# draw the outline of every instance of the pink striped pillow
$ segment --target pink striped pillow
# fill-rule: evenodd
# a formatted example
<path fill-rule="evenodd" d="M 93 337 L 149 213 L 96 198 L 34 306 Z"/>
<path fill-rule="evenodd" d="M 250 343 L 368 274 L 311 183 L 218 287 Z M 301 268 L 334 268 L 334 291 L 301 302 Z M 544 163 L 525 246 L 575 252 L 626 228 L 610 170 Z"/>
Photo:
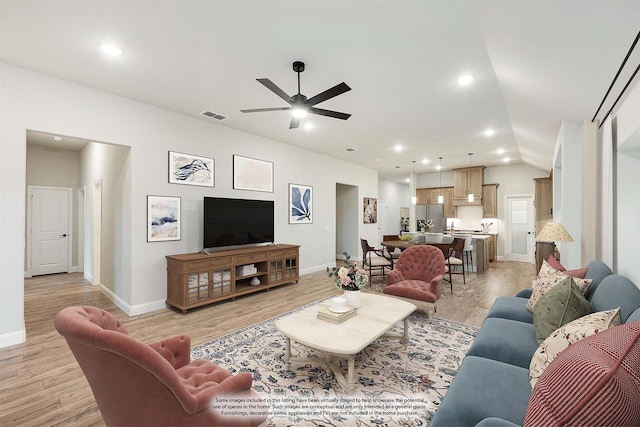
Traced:
<path fill-rule="evenodd" d="M 575 278 L 579 278 L 584 279 L 589 269 L 588 268 L 584 268 L 572 270 L 568 270 L 551 254 L 546 262 L 554 269 L 563 272 L 566 274 Z"/>
<path fill-rule="evenodd" d="M 541 426 L 640 426 L 640 320 L 608 329 L 576 342 L 558 355 L 538 379 L 531 396 L 525 418 L 524 427 Z"/>

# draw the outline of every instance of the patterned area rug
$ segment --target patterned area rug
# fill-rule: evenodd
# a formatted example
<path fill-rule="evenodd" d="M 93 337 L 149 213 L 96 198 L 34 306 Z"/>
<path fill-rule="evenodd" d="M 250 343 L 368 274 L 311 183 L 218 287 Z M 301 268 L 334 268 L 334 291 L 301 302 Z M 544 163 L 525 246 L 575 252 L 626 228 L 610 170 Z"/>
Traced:
<path fill-rule="evenodd" d="M 192 349 L 192 359 L 204 358 L 227 368 L 232 372 L 250 372 L 254 375 L 253 389 L 270 404 L 268 426 L 426 426 L 442 399 L 478 329 L 474 327 L 426 316 L 422 311 L 410 315 L 409 328 L 410 342 L 406 348 L 399 340 L 379 339 L 357 355 L 355 362 L 357 390 L 351 395 L 343 391 L 330 370 L 320 363 L 293 363 L 288 370 L 284 362 L 285 339 L 273 325 L 279 316 L 197 346 Z M 322 355 L 299 344 L 292 344 L 292 356 L 315 357 Z M 401 324 L 390 331 L 402 333 Z M 343 364 L 346 373 L 346 360 Z"/>

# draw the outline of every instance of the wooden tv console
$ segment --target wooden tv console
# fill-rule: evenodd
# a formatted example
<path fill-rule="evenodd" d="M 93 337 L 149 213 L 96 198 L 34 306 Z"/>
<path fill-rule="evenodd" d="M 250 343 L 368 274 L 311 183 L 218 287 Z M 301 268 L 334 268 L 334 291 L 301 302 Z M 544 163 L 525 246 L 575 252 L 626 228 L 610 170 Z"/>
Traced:
<path fill-rule="evenodd" d="M 299 245 L 274 244 L 273 245 L 212 251 L 208 253 L 192 253 L 166 256 L 167 262 L 167 304 L 182 310 L 184 315 L 189 309 L 259 291 L 299 280 Z M 255 272 L 242 272 L 243 268 L 250 269 L 251 264 L 256 268 Z M 250 284 L 253 279 L 259 280 L 259 284 Z"/>

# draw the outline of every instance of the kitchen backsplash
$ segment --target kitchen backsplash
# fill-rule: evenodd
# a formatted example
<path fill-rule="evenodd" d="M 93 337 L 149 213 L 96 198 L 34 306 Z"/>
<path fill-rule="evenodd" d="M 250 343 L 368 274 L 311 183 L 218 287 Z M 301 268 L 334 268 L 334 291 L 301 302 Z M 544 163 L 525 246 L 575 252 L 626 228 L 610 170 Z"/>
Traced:
<path fill-rule="evenodd" d="M 498 231 L 498 220 L 494 218 L 483 218 L 483 210 L 482 206 L 458 206 L 457 209 L 458 218 L 447 218 L 447 225 L 450 230 L 452 222 L 453 224 L 454 230 L 483 230 L 482 222 L 487 224 L 492 223 L 488 228 L 488 232 L 497 233 Z"/>

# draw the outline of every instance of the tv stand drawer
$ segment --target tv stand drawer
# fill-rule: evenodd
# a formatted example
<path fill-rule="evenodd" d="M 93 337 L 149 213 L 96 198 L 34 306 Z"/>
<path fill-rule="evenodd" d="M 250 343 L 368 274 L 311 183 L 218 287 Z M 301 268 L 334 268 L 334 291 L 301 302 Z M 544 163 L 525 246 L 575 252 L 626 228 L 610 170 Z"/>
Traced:
<path fill-rule="evenodd" d="M 249 264 L 262 261 L 266 261 L 268 256 L 266 252 L 261 253 L 257 253 L 244 255 L 234 256 L 234 264 L 238 265 L 243 264 Z"/>
<path fill-rule="evenodd" d="M 218 258 L 207 260 L 189 262 L 187 266 L 187 271 L 197 271 L 206 270 L 212 268 L 218 268 L 225 267 L 229 268 L 232 264 L 232 257 L 225 257 L 221 258 Z"/>

